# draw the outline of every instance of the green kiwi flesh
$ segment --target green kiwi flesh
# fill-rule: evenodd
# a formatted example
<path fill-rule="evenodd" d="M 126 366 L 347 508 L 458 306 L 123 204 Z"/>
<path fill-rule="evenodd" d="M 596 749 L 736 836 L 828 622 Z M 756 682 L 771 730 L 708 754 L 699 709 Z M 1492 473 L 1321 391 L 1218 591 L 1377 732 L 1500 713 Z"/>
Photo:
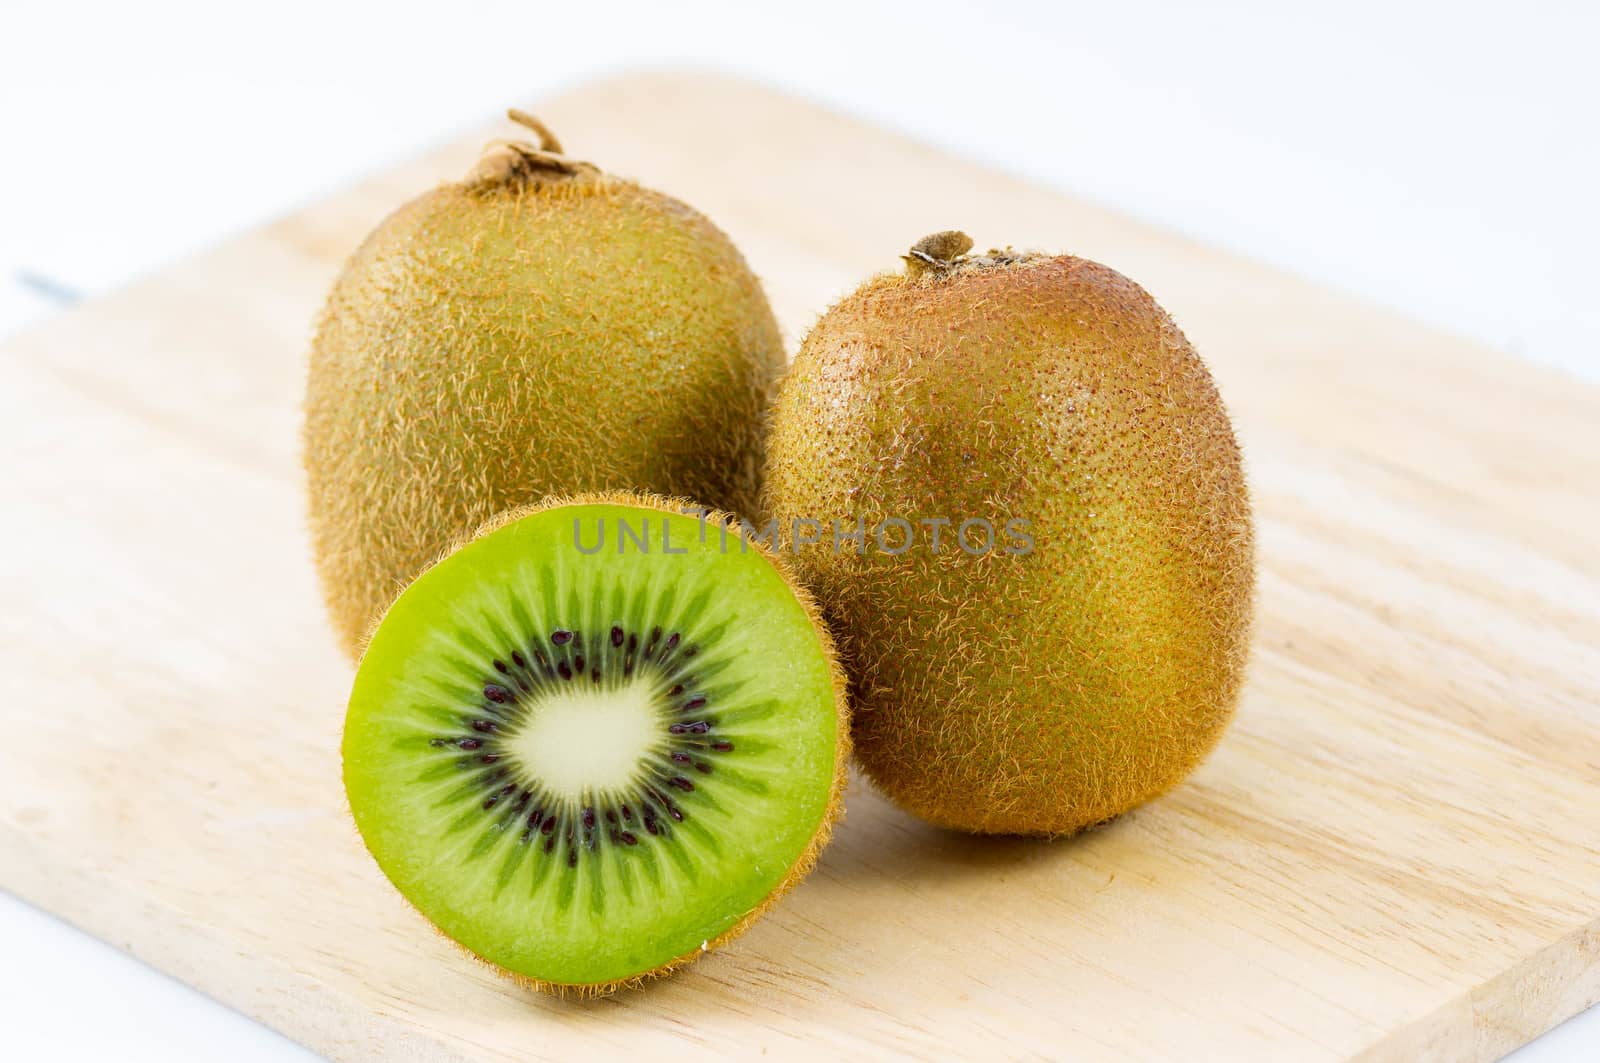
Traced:
<path fill-rule="evenodd" d="M 826 629 L 771 554 L 668 500 L 605 494 L 510 513 L 423 573 L 387 610 L 360 662 L 343 733 L 344 780 L 353 816 L 368 849 L 402 895 L 449 937 L 491 964 L 533 987 L 604 991 L 677 966 L 739 932 L 811 867 L 838 811 L 849 741 L 842 679 Z"/>

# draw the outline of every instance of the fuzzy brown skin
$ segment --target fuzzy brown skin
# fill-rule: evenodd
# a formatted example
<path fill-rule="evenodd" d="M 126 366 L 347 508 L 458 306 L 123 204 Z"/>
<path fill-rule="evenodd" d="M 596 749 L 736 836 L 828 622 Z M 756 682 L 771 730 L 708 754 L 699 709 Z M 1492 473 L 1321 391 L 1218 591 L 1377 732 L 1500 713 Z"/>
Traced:
<path fill-rule="evenodd" d="M 369 626 L 402 588 L 449 543 L 499 512 L 556 492 L 635 488 L 696 498 L 747 515 L 757 504 L 764 409 L 784 358 L 779 332 L 761 287 L 734 246 L 709 220 L 674 199 L 526 147 L 514 152 L 503 147 L 489 153 L 467 183 L 443 186 L 409 203 L 383 222 L 358 249 L 331 291 L 312 346 L 305 406 L 304 453 L 315 554 L 330 616 L 347 652 L 357 657 Z"/>
<path fill-rule="evenodd" d="M 828 805 L 815 833 L 777 886 L 763 900 L 761 904 L 701 948 L 674 958 L 656 969 L 625 979 L 599 983 L 562 983 L 538 979 L 502 968 L 450 938 L 430 921 L 434 930 L 476 961 L 523 988 L 559 996 L 595 998 L 642 986 L 680 969 L 742 935 L 778 901 L 812 871 L 844 812 L 843 794 L 847 784 L 852 745 L 848 682 L 833 638 L 813 597 L 794 575 L 786 558 L 758 541 L 750 541 L 749 549 L 761 555 L 781 574 L 814 627 L 828 661 L 837 719 L 834 774 Z M 603 491 L 546 497 L 538 502 L 500 513 L 453 541 L 422 569 L 440 562 L 471 541 L 532 514 L 560 506 L 593 504 L 645 507 L 674 517 L 702 506 L 683 497 L 671 498 L 630 491 Z M 705 519 L 709 526 L 720 526 L 734 517 L 727 511 L 709 510 Z M 424 920 L 428 917 L 412 906 Z"/>
<path fill-rule="evenodd" d="M 835 628 L 856 693 L 855 741 L 858 760 L 871 780 L 900 806 L 939 825 L 981 833 L 1069 834 L 1119 814 L 1177 784 L 1211 750 L 1233 714 L 1248 651 L 1254 575 L 1252 518 L 1239 450 L 1212 379 L 1185 337 L 1145 290 L 1105 266 L 1078 258 L 993 254 L 989 257 L 872 279 L 829 311 L 807 336 L 774 404 L 765 492 L 766 507 L 787 527 L 792 518 L 866 518 L 868 556 L 832 549 L 831 535 L 801 551 L 795 566 Z M 897 557 L 878 552 L 870 528 L 892 516 L 990 519 L 1001 545 L 1021 545 L 1003 530 L 1012 517 L 1031 521 L 1032 554 L 973 557 L 953 547 L 954 524 L 935 555 L 921 526 L 916 547 Z"/>

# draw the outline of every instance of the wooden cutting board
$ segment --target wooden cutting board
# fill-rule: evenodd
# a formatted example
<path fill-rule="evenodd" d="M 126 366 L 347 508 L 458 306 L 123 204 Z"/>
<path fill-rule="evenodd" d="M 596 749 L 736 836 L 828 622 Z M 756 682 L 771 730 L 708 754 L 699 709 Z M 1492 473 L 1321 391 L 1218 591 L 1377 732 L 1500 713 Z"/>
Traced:
<path fill-rule="evenodd" d="M 0 576 L 0 884 L 331 1056 L 343 1059 L 511 1059 L 780 1057 L 1375 1059 L 1492 1059 L 1600 998 L 1600 390 L 1511 361 L 1350 298 L 742 83 L 656 75 L 600 84 L 538 106 L 576 153 L 685 198 L 727 228 L 765 279 L 791 344 L 828 303 L 929 231 L 960 226 L 980 242 L 1068 250 L 1113 264 L 1154 291 L 1208 359 L 1239 426 L 1259 507 L 1261 571 L 1257 649 L 1237 724 L 1204 768 L 1171 795 L 1078 839 L 1052 843 L 955 837 L 906 818 L 854 781 L 846 819 L 816 874 L 746 937 L 676 979 L 587 1004 L 530 996 L 464 957 L 408 910 L 366 856 L 343 807 L 336 746 L 350 674 L 324 624 L 308 558 L 297 456 L 298 401 L 310 321 L 341 260 L 384 213 L 439 179 L 460 174 L 501 123 L 11 341 L 0 355 L 1 490 L 12 548 Z"/>

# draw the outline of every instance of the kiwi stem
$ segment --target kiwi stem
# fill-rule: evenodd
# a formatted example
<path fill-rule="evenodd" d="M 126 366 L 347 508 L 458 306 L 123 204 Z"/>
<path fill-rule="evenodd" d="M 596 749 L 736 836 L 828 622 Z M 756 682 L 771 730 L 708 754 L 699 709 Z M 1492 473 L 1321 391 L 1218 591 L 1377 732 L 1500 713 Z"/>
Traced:
<path fill-rule="evenodd" d="M 598 173 L 598 168 L 590 163 L 567 158 L 558 139 L 541 120 L 513 107 L 507 113 L 509 119 L 534 133 L 538 139 L 538 145 L 520 141 L 496 141 L 487 146 L 484 153 L 464 182 L 470 187 L 480 189 L 521 187 L 553 179 Z"/>
<path fill-rule="evenodd" d="M 916 242 L 903 257 L 911 274 L 917 277 L 927 272 L 944 272 L 954 267 L 973 246 L 973 239 L 962 231 L 947 230 L 931 234 Z"/>
<path fill-rule="evenodd" d="M 523 126 L 536 134 L 539 139 L 539 150 L 553 154 L 564 154 L 563 147 L 558 139 L 543 122 L 533 115 L 515 108 L 510 108 L 507 112 L 508 118 L 513 122 Z"/>

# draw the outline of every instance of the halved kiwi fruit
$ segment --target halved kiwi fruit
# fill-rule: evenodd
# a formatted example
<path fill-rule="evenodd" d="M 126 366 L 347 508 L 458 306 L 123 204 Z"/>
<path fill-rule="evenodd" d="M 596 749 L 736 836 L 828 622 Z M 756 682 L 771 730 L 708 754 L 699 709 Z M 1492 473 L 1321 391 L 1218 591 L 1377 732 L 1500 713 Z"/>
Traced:
<path fill-rule="evenodd" d="M 354 819 L 372 855 L 400 892 L 444 933 L 489 963 L 532 987 L 601 992 L 677 966 L 736 935 L 810 869 L 837 816 L 848 756 L 848 725 L 842 673 L 814 607 L 769 551 L 727 528 L 723 515 L 695 516 L 687 503 L 639 495 L 609 494 L 558 500 L 506 515 L 422 574 L 387 610 L 360 662 L 343 734 L 344 779 Z"/>

